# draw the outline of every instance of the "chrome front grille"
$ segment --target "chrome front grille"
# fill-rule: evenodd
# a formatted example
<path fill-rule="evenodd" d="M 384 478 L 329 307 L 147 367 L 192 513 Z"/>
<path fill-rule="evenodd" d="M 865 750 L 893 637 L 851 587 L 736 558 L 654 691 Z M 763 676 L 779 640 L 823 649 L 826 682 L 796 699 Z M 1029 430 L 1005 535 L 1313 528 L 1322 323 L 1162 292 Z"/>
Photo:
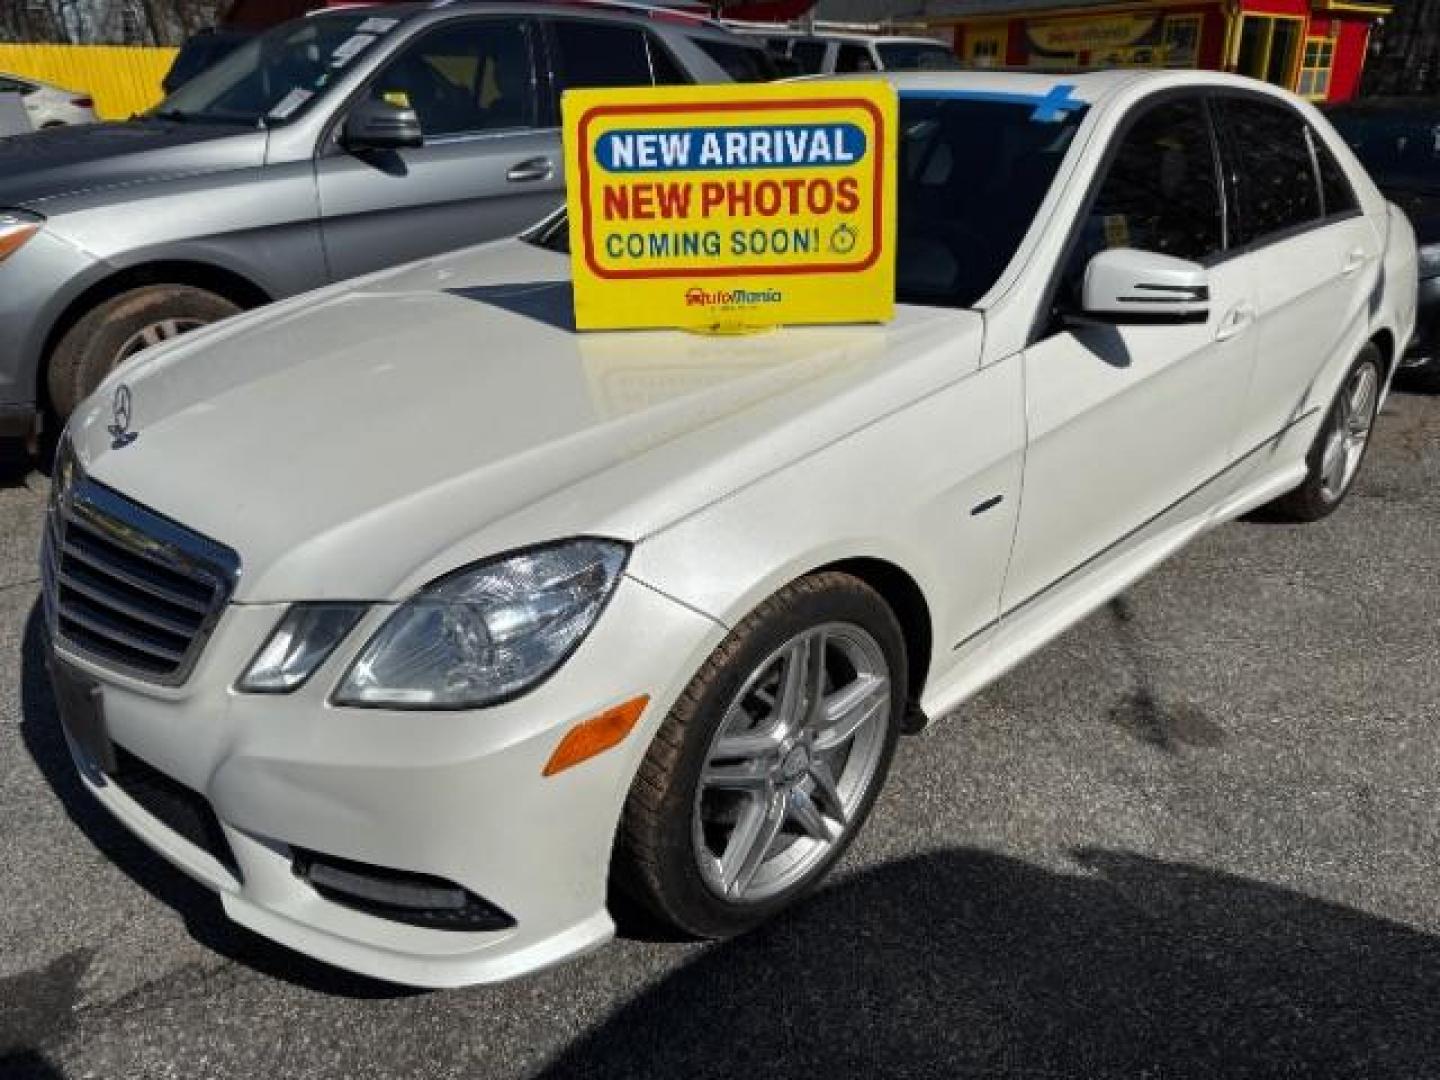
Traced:
<path fill-rule="evenodd" d="M 151 682 L 174 686 L 186 680 L 233 590 L 239 571 L 239 557 L 230 549 L 157 514 L 69 468 L 56 470 L 56 491 L 48 514 L 41 555 L 43 599 L 47 623 L 54 638 L 71 650 L 109 668 Z"/>

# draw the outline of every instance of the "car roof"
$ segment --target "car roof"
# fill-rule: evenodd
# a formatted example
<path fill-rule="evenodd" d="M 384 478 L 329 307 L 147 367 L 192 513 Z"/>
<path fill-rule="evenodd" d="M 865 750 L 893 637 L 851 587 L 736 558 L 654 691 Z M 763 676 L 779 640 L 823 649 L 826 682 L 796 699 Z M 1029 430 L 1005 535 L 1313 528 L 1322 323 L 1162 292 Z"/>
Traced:
<path fill-rule="evenodd" d="M 946 48 L 946 43 L 938 38 L 910 35 L 868 34 L 822 30 L 809 30 L 799 27 L 777 24 L 772 27 L 758 23 L 749 22 L 745 23 L 721 23 L 728 30 L 745 37 L 759 36 L 772 38 L 807 39 L 823 41 L 852 41 L 857 42 L 931 44 Z"/>
<path fill-rule="evenodd" d="M 1294 98 L 1273 85 L 1238 75 L 1193 69 L 1157 69 L 1114 68 L 1076 72 L 980 69 L 906 72 L 874 72 L 806 77 L 830 81 L 887 81 L 901 92 L 922 95 L 926 93 L 969 92 L 1039 96 L 1064 91 L 1068 96 L 1088 104 L 1096 104 L 1122 88 L 1152 83 L 1156 89 L 1187 86 L 1252 90 L 1293 102 Z"/>
<path fill-rule="evenodd" d="M 306 17 L 313 19 L 367 14 L 404 21 L 461 14 L 546 14 L 558 16 L 578 16 L 591 19 L 644 24 L 657 27 L 666 26 L 713 30 L 729 35 L 724 25 L 706 16 L 666 6 L 619 0 L 446 0 L 349 6 L 317 10 Z"/>
<path fill-rule="evenodd" d="M 865 43 L 895 43 L 930 44 L 945 47 L 945 43 L 939 39 L 920 36 L 910 36 L 820 31 L 808 36 L 834 41 Z"/>

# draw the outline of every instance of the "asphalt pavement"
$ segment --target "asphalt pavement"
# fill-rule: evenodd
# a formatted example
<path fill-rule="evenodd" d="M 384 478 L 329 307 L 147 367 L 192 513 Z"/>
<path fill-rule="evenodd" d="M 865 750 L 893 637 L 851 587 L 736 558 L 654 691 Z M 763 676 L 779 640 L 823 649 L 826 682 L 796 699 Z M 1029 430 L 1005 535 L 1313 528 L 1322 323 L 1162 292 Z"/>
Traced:
<path fill-rule="evenodd" d="M 1358 489 L 1337 516 L 1309 527 L 1237 522 L 1210 535 L 923 735 L 905 740 L 875 815 L 837 874 L 810 900 L 777 922 L 737 941 L 707 945 L 666 940 L 630 919 L 622 939 L 578 962 L 503 986 L 423 994 L 347 975 L 270 944 L 226 922 L 215 899 L 131 839 L 78 787 L 65 754 L 37 645 L 35 548 L 44 500 L 44 477 L 0 476 L 0 1077 L 836 1077 L 859 1076 L 1159 1078 L 1261 1076 L 1430 1077 L 1440 1072 L 1440 827 L 1440 398 L 1395 394 L 1387 406 Z"/>

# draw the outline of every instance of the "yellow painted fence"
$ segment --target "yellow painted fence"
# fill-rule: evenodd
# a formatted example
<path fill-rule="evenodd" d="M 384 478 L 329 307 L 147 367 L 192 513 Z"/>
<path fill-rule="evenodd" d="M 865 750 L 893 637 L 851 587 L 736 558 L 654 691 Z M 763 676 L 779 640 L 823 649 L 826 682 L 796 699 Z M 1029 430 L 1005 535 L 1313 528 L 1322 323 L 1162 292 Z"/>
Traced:
<path fill-rule="evenodd" d="M 0 71 L 28 77 L 92 96 L 98 115 L 105 119 L 122 119 L 152 106 L 162 98 L 161 80 L 169 68 L 177 50 L 170 48 L 104 46 L 80 46 L 0 43 Z"/>

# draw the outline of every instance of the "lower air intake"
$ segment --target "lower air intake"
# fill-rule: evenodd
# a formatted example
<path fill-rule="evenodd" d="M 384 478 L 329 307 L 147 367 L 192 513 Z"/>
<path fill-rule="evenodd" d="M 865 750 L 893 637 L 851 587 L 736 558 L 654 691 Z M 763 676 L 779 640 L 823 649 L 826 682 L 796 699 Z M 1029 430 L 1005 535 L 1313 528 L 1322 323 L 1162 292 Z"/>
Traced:
<path fill-rule="evenodd" d="M 327 900 L 381 918 L 426 928 L 459 931 L 496 931 L 512 928 L 517 924 L 509 914 L 461 886 L 438 877 L 376 866 L 295 848 L 293 871 Z"/>

